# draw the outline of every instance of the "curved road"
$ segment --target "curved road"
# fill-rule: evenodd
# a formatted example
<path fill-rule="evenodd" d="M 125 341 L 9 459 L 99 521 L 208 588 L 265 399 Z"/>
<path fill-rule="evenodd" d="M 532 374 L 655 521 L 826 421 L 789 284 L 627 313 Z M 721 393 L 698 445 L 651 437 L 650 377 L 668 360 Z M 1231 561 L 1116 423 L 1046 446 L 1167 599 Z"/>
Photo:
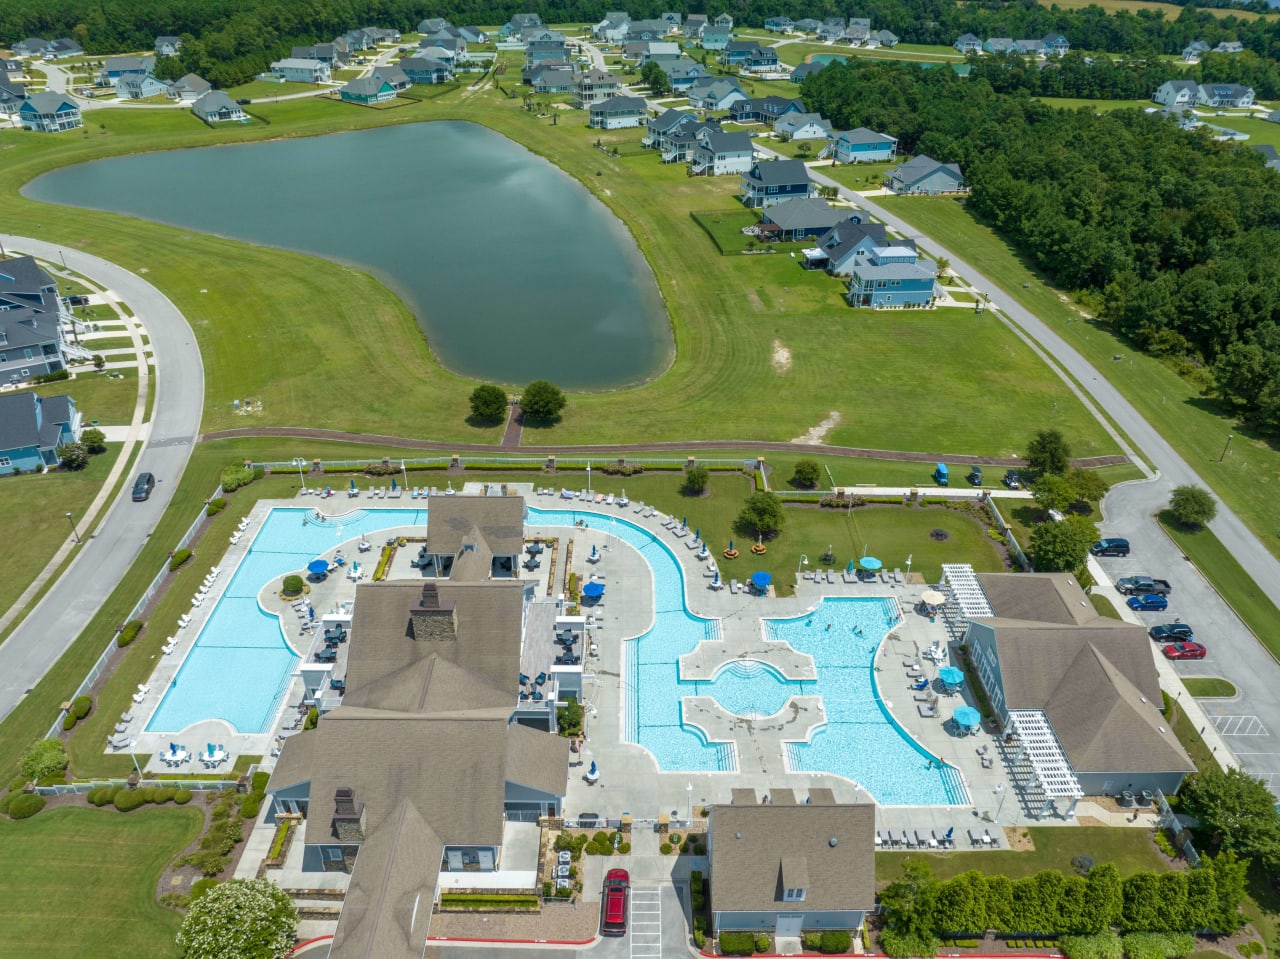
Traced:
<path fill-rule="evenodd" d="M 129 481 L 67 570 L 0 647 L 0 720 L 7 716 L 81 633 L 130 568 L 168 506 L 198 435 L 204 397 L 203 367 L 195 337 L 185 317 L 159 290 L 132 272 L 95 256 L 25 237 L 2 236 L 4 246 L 58 264 L 64 257 L 67 267 L 93 279 L 119 296 L 144 323 L 156 358 L 155 398 L 148 436 L 128 480 L 141 471 L 154 472 L 158 483 L 148 502 L 132 503 Z M 104 648 L 110 636 L 100 637 Z"/>

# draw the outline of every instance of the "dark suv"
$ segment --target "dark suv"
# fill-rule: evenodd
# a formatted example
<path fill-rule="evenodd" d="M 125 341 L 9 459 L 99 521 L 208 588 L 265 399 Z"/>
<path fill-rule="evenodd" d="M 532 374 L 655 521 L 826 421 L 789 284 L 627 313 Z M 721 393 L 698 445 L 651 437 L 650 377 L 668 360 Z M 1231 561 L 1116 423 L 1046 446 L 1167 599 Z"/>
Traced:
<path fill-rule="evenodd" d="M 1124 539 L 1104 539 L 1090 546 L 1090 552 L 1096 556 L 1128 556 L 1130 551 L 1130 543 Z"/>
<path fill-rule="evenodd" d="M 152 473 L 148 472 L 144 472 L 138 475 L 133 488 L 132 495 L 132 501 L 137 502 L 146 501 L 155 485 L 155 479 Z"/>

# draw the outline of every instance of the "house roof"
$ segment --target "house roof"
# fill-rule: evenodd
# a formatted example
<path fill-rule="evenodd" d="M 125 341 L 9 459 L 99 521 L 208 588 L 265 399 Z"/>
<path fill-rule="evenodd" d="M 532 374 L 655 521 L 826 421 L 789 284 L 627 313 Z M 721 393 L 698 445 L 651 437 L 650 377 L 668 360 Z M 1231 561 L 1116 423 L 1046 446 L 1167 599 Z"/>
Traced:
<path fill-rule="evenodd" d="M 47 449 L 56 446 L 60 438 L 58 424 L 70 422 L 73 417 L 74 405 L 68 396 L 62 395 L 41 398 L 32 391 L 0 395 L 0 452 L 34 446 Z M 38 409 L 41 425 L 37 426 Z"/>
<path fill-rule="evenodd" d="M 474 544 L 477 531 L 495 555 L 511 555 L 520 553 L 523 548 L 523 529 L 525 506 L 523 498 L 518 496 L 494 497 L 433 496 L 429 498 L 430 520 L 428 524 L 427 551 L 439 555 L 459 553 L 465 544 Z"/>
<path fill-rule="evenodd" d="M 1194 94 L 1198 91 L 1198 86 L 1194 81 L 1186 80 L 1172 80 L 1164 82 L 1161 87 L 1168 87 L 1175 92 L 1186 92 Z"/>
<path fill-rule="evenodd" d="M 835 135 L 835 140 L 853 144 L 869 143 L 882 144 L 886 142 L 897 143 L 896 138 L 864 127 L 841 132 Z"/>
<path fill-rule="evenodd" d="M 778 912 L 798 908 L 807 913 L 840 910 L 867 910 L 874 907 L 874 804 L 828 804 L 762 805 L 753 802 L 714 807 L 710 816 L 712 899 L 716 912 Z M 784 902 L 785 888 L 803 888 L 806 894 L 802 904 Z"/>
<path fill-rule="evenodd" d="M 78 111 L 76 104 L 66 95 L 49 91 L 31 94 L 20 108 L 20 113 L 47 114 L 53 114 L 59 112 L 66 106 Z"/>
<path fill-rule="evenodd" d="M 648 120 L 647 125 L 653 132 L 665 133 L 686 123 L 698 123 L 698 117 L 693 113 L 669 108 L 659 115 Z"/>
<path fill-rule="evenodd" d="M 155 43 L 160 44 L 167 44 L 172 45 L 178 42 L 180 38 L 177 36 L 157 36 L 155 39 Z"/>
<path fill-rule="evenodd" d="M 388 79 L 371 76 L 353 79 L 343 86 L 342 92 L 348 93 L 358 96 L 375 96 L 386 90 L 394 92 L 394 89 Z"/>
<path fill-rule="evenodd" d="M 402 71 L 411 71 L 416 73 L 437 72 L 448 69 L 447 65 L 441 61 L 425 57 L 409 57 L 401 60 L 399 66 Z"/>
<path fill-rule="evenodd" d="M 875 37 L 882 43 L 898 42 L 898 36 L 887 29 L 882 29 L 871 34 L 871 36 Z"/>
<path fill-rule="evenodd" d="M 153 69 L 155 61 L 153 57 L 112 57 L 106 59 L 103 68 L 107 73 L 120 72 L 149 72 Z"/>
<path fill-rule="evenodd" d="M 301 58 L 289 57 L 271 63 L 271 69 L 296 69 L 315 70 L 326 65 L 323 62 L 312 58 Z"/>
<path fill-rule="evenodd" d="M 393 85 L 407 85 L 410 81 L 402 67 L 396 64 L 388 64 L 376 67 L 370 72 L 370 77 L 383 80 Z"/>
<path fill-rule="evenodd" d="M 892 177 L 901 180 L 904 184 L 911 185 L 939 170 L 944 170 L 951 173 L 958 180 L 963 179 L 959 166 L 952 163 L 945 164 L 924 155 L 920 155 L 900 165 L 892 171 Z"/>
<path fill-rule="evenodd" d="M 689 89 L 689 95 L 690 99 L 718 101 L 735 92 L 744 97 L 745 93 L 737 82 L 731 79 L 722 77 L 701 77 L 693 81 Z"/>
<path fill-rule="evenodd" d="M 52 287 L 56 289 L 55 280 L 36 261 L 31 255 L 0 259 L 0 294 L 9 293 L 27 294 L 33 297 L 35 301 L 43 301 L 43 291 Z"/>
<path fill-rule="evenodd" d="M 884 224 L 869 222 L 858 222 L 852 218 L 846 218 L 838 223 L 819 239 L 819 246 L 834 264 L 843 260 L 851 250 L 869 240 L 871 245 L 885 242 L 887 234 Z"/>
<path fill-rule="evenodd" d="M 775 131 L 782 132 L 788 132 L 799 129 L 809 124 L 816 124 L 830 132 L 830 123 L 818 113 L 802 113 L 800 114 L 791 114 L 780 118 L 775 126 Z"/>
<path fill-rule="evenodd" d="M 752 155 L 753 147 L 749 134 L 742 132 L 726 132 L 709 128 L 699 136 L 705 151 L 716 154 L 743 154 Z"/>
<path fill-rule="evenodd" d="M 211 89 L 211 84 L 207 81 L 193 73 L 188 73 L 172 84 L 176 88 L 196 92 L 207 91 Z"/>
<path fill-rule="evenodd" d="M 1253 148 L 1263 154 L 1265 165 L 1272 169 L 1280 170 L 1280 154 L 1274 146 L 1267 144 L 1254 144 Z"/>
<path fill-rule="evenodd" d="M 609 72 L 594 68 L 582 74 L 581 79 L 583 83 L 598 84 L 612 83 L 616 84 L 620 82 L 618 77 Z"/>
<path fill-rule="evenodd" d="M 773 223 L 786 230 L 815 227 L 825 230 L 833 227 L 847 216 L 847 211 L 833 208 L 820 198 L 793 198 L 763 210 L 763 220 Z"/>
<path fill-rule="evenodd" d="M 828 62 L 820 61 L 809 61 L 799 65 L 792 71 L 791 75 L 793 79 L 798 77 L 802 79 L 818 72 L 826 66 Z"/>
<path fill-rule="evenodd" d="M 749 172 L 744 175 L 754 183 L 761 186 L 780 185 L 788 185 L 812 182 L 804 162 L 800 160 L 787 159 L 785 160 L 764 161 L 754 164 Z"/>
<path fill-rule="evenodd" d="M 613 114 L 632 113 L 645 114 L 647 110 L 647 104 L 644 98 L 640 97 L 620 96 L 614 96 L 605 101 L 589 105 L 589 113 Z"/>
<path fill-rule="evenodd" d="M 192 105 L 193 112 L 200 115 L 208 115 L 226 110 L 233 113 L 237 111 L 243 112 L 240 107 L 225 92 L 218 90 L 212 90 L 198 98 Z"/>

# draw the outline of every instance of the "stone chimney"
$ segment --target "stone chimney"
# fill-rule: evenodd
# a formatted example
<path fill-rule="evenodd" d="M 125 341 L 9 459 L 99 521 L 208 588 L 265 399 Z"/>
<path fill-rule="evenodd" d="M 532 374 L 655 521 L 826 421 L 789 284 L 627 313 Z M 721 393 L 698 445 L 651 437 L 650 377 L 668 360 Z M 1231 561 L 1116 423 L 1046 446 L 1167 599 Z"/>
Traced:
<path fill-rule="evenodd" d="M 363 842 L 365 833 L 364 804 L 356 802 L 354 790 L 349 787 L 340 787 L 335 790 L 334 800 L 335 808 L 333 819 L 333 836 L 341 842 L 354 843 Z"/>
<path fill-rule="evenodd" d="M 417 641 L 451 642 L 457 640 L 457 629 L 454 602 L 450 600 L 441 601 L 435 582 L 428 581 L 423 588 L 421 599 L 411 607 L 410 612 L 413 638 Z"/>

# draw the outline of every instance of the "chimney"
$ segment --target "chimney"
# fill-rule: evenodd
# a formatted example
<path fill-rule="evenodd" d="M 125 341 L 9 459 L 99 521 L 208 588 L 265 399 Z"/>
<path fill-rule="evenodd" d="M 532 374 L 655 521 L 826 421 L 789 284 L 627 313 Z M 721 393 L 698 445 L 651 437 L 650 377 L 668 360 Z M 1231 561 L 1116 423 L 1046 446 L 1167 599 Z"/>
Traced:
<path fill-rule="evenodd" d="M 358 843 L 364 840 L 365 823 L 363 803 L 356 803 L 354 790 L 349 787 L 339 787 L 335 790 L 334 801 L 335 808 L 332 825 L 334 837 L 340 841 Z"/>
<path fill-rule="evenodd" d="M 412 634 L 415 641 L 453 642 L 457 639 L 456 617 L 452 600 L 441 601 L 435 582 L 428 581 L 424 586 L 420 600 L 410 608 Z"/>

